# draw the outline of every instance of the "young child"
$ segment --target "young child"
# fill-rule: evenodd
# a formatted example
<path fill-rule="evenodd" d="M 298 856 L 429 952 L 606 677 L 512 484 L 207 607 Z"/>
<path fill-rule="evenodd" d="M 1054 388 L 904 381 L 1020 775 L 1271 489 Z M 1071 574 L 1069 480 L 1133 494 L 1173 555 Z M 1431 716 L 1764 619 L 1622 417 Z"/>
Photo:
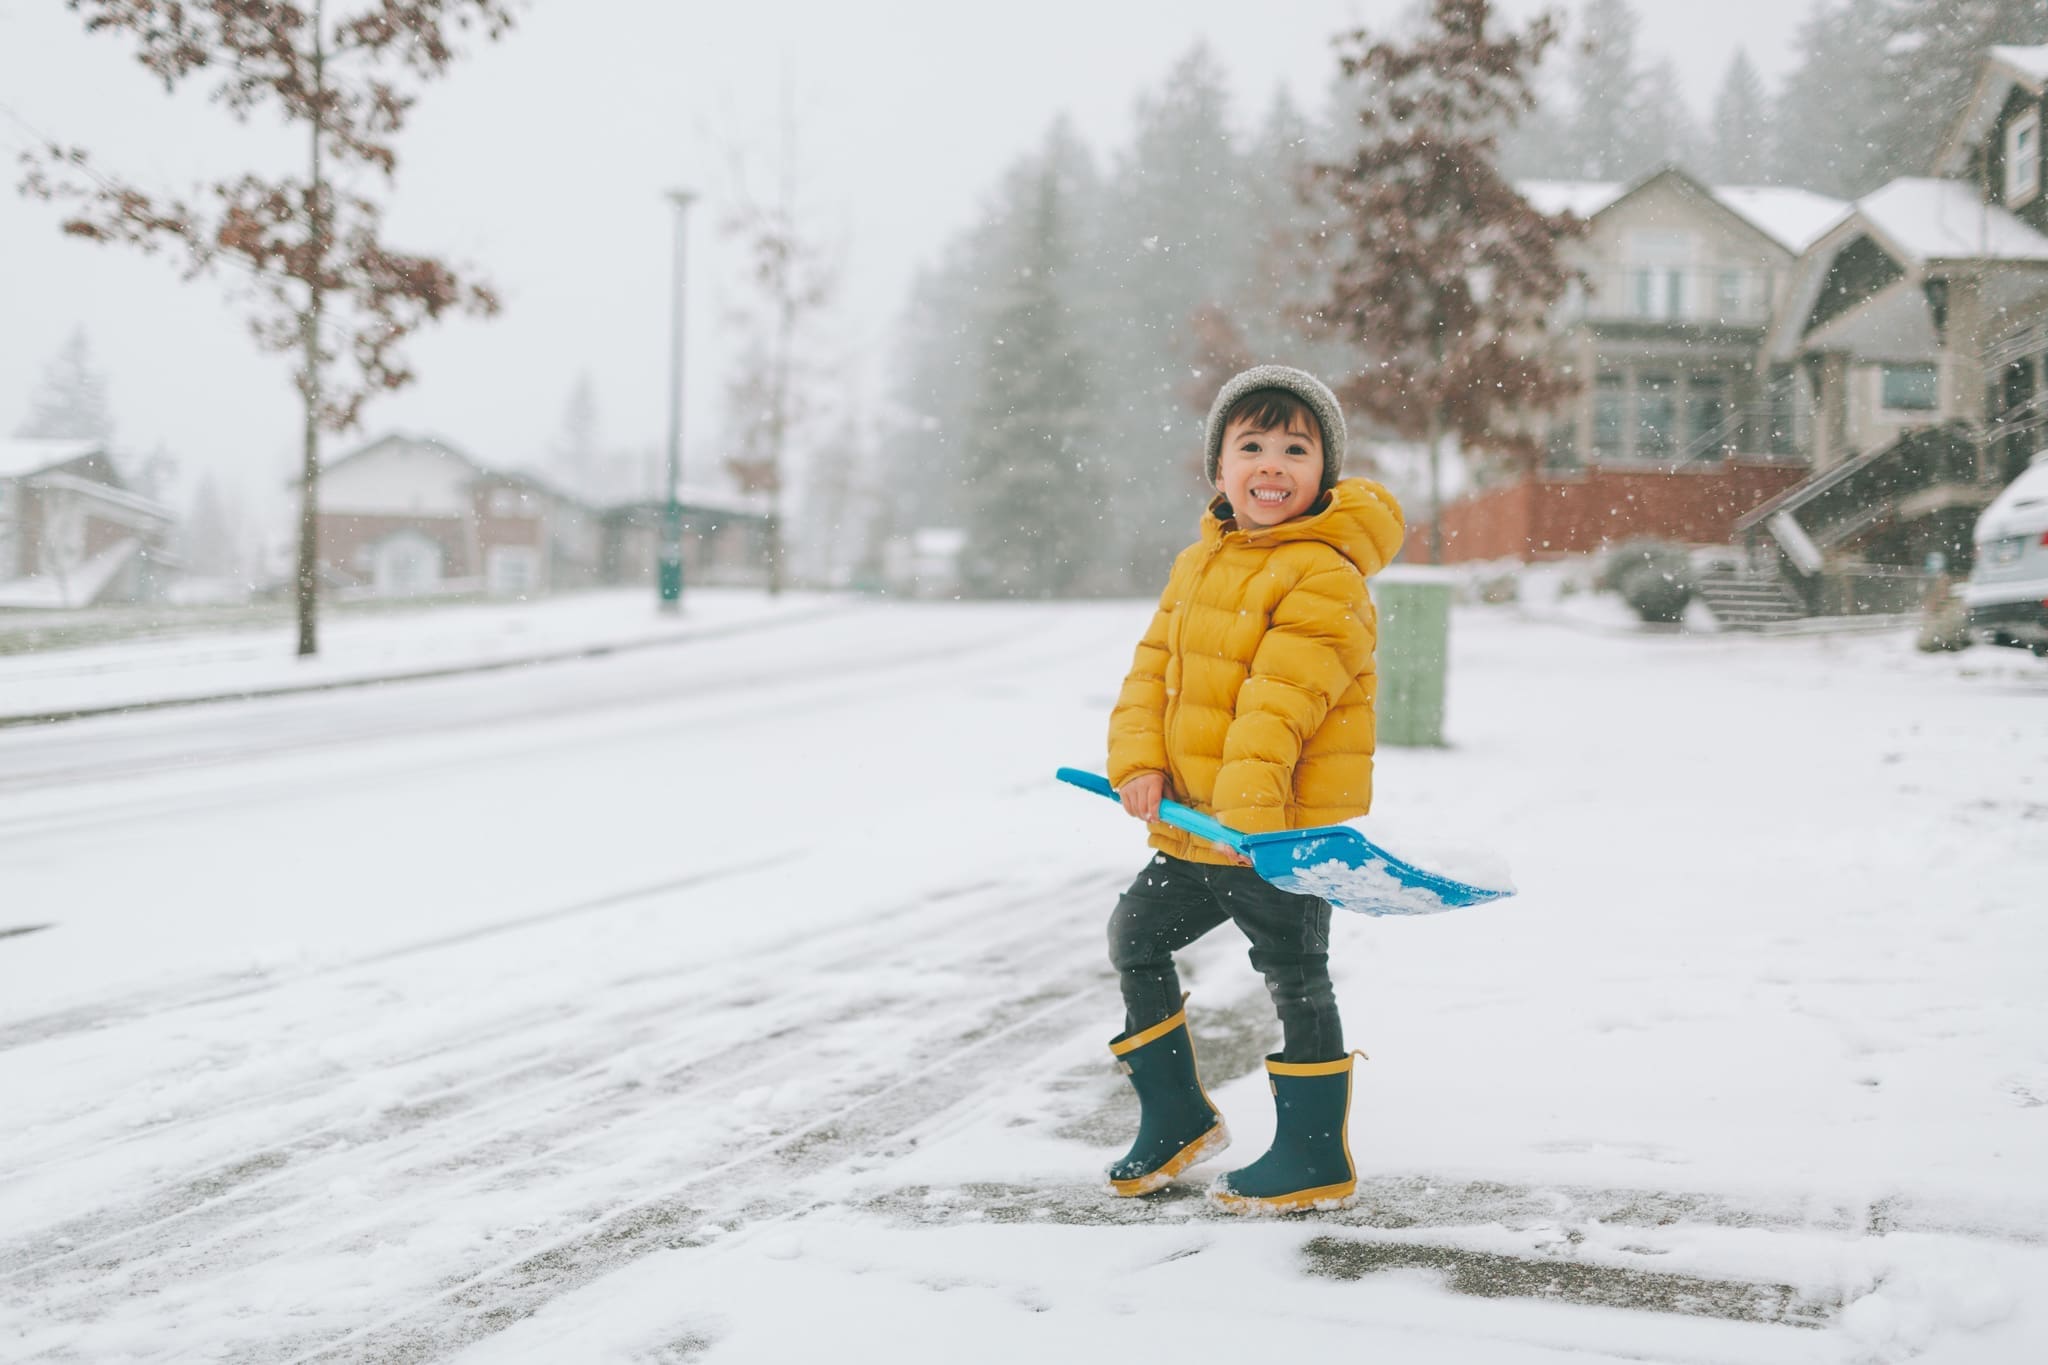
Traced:
<path fill-rule="evenodd" d="M 1220 1177 L 1210 1192 L 1225 1207 L 1246 1211 L 1315 1207 L 1350 1197 L 1357 1186 L 1346 1134 L 1352 1073 L 1326 963 L 1331 907 L 1319 898 L 1280 891 L 1225 849 L 1156 821 L 1160 800 L 1170 797 L 1245 833 L 1335 824 L 1368 812 L 1375 742 L 1375 615 L 1364 580 L 1392 560 L 1404 536 L 1401 510 L 1385 489 L 1365 479 L 1340 480 L 1346 429 L 1337 399 L 1325 385 L 1301 370 L 1268 364 L 1238 374 L 1219 391 L 1207 422 L 1207 475 L 1219 493 L 1202 519 L 1200 540 L 1180 554 L 1111 715 L 1108 776 L 1128 812 L 1149 822 L 1155 856 L 1120 899 L 1108 927 L 1125 1005 L 1125 1029 L 1109 1046 L 1141 1096 L 1140 1130 L 1129 1154 L 1108 1169 L 1115 1192 L 1144 1194 L 1228 1145 L 1228 1129 L 1201 1086 L 1172 954 L 1228 920 L 1242 929 L 1280 1017 L 1284 1050 L 1266 1059 L 1278 1114 L 1274 1145 L 1258 1161 Z"/>

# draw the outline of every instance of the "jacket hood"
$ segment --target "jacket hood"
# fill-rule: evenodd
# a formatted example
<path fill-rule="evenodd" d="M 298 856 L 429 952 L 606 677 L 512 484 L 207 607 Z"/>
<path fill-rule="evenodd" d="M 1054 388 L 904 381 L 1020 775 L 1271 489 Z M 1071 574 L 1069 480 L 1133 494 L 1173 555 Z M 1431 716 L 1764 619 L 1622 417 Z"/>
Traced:
<path fill-rule="evenodd" d="M 1249 544 L 1271 545 L 1303 541 L 1326 543 L 1343 555 L 1368 577 L 1384 568 L 1398 551 L 1403 537 L 1403 515 L 1397 502 L 1383 486 L 1364 478 L 1342 479 L 1318 499 L 1308 514 L 1272 527 L 1241 527 L 1231 520 L 1234 514 L 1227 500 L 1220 494 L 1212 500 L 1202 519 L 1202 541 L 1213 545 L 1229 535 L 1241 536 Z"/>

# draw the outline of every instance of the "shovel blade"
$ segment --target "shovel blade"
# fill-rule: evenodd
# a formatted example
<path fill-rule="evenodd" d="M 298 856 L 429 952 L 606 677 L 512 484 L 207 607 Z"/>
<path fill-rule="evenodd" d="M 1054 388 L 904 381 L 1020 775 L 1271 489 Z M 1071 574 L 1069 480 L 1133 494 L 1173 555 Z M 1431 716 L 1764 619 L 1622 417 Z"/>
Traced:
<path fill-rule="evenodd" d="M 1340 910 L 1371 915 L 1411 915 L 1430 914 L 1496 900 L 1512 894 L 1510 890 L 1478 886 L 1413 865 L 1344 825 L 1245 836 L 1245 852 L 1262 878 L 1286 891 L 1318 896 Z"/>

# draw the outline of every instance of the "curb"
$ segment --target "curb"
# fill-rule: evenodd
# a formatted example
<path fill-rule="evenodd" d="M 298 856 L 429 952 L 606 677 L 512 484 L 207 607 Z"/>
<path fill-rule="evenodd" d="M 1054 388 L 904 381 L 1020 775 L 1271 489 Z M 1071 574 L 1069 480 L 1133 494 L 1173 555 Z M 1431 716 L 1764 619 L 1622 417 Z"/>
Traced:
<path fill-rule="evenodd" d="M 44 712 L 0 715 L 0 730 L 57 724 L 98 717 L 292 696 L 431 680 L 597 658 L 770 629 L 780 625 L 805 621 L 842 610 L 835 606 L 788 613 L 771 621 L 754 621 L 656 637 L 604 643 L 545 653 L 395 673 L 119 703 Z"/>

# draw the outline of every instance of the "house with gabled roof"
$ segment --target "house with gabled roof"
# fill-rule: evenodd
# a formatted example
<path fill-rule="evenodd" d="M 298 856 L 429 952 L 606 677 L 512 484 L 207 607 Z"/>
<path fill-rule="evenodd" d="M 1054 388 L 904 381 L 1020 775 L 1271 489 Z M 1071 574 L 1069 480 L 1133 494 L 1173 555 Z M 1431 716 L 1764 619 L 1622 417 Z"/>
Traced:
<path fill-rule="evenodd" d="M 318 501 L 318 541 L 322 583 L 331 591 L 368 598 L 482 594 L 522 598 L 605 583 L 653 582 L 663 505 L 646 501 L 597 508 L 525 472 L 489 467 L 445 440 L 390 433 L 324 464 Z M 692 582 L 756 583 L 766 578 L 767 512 L 736 495 L 686 493 L 682 508 L 685 579 Z"/>
<path fill-rule="evenodd" d="M 536 595 L 595 582 L 600 552 L 595 512 L 531 476 L 490 469 L 446 440 L 393 433 L 341 455 L 323 467 L 318 505 L 318 540 L 322 581 L 337 591 L 361 596 L 394 597 L 479 593 L 501 596 Z"/>
<path fill-rule="evenodd" d="M 1800 253 L 1846 211 L 1843 202 L 1793 187 L 1709 186 L 1679 167 L 1667 167 L 1631 183 L 1533 181 L 1517 187 L 1539 211 L 1581 216 L 1587 231 L 1561 249 L 1581 276 L 1548 321 L 1557 364 L 1582 382 L 1576 397 L 1548 416 L 1543 467 L 1500 474 L 1444 510 L 1446 559 L 1539 557 L 1591 550 L 1622 539 L 1646 536 L 1693 542 L 1730 543 L 1737 515 L 1805 477 L 1804 409 L 1791 373 L 1758 373 L 1756 351 Z"/>
<path fill-rule="evenodd" d="M 61 609 L 156 600 L 175 564 L 168 550 L 174 519 L 167 507 L 128 488 L 105 444 L 96 440 L 0 439 L 0 609 Z"/>
<path fill-rule="evenodd" d="M 1849 213 L 1802 254 L 1766 335 L 1758 367 L 1793 366 L 1813 395 L 1812 473 L 1805 481 L 1745 513 L 1737 524 L 1767 573 L 1776 575 L 1812 610 L 1907 609 L 1916 603 L 1930 567 L 1966 568 L 1972 555 L 1971 525 L 1999 488 L 2016 476 L 2038 445 L 2044 356 L 2048 356 L 2048 207 L 2042 200 L 2040 139 L 2048 48 L 1991 48 L 1971 100 L 1937 157 L 1940 177 L 1901 177 L 1855 202 Z"/>

